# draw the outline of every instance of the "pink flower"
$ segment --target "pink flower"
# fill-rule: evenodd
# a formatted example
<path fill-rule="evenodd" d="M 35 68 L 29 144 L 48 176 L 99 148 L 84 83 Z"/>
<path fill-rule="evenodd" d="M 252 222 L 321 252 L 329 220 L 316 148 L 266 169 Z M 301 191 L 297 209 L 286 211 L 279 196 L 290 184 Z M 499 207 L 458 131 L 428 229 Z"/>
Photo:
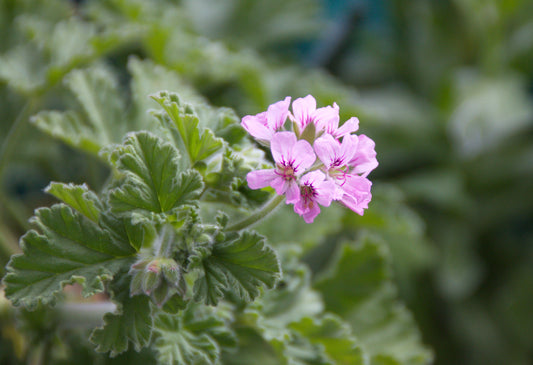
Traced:
<path fill-rule="evenodd" d="M 326 135 L 317 139 L 314 144 L 316 154 L 324 165 L 324 169 L 327 173 L 329 178 L 336 183 L 334 199 L 339 201 L 352 210 L 361 215 L 363 214 L 363 209 L 366 209 L 371 198 L 370 190 L 371 186 L 371 182 L 365 177 L 354 175 L 349 171 L 351 161 L 354 161 L 354 156 L 358 150 L 360 139 L 355 135 L 348 135 L 343 137 L 342 143 L 335 139 L 330 135 Z M 363 139 L 366 148 L 368 141 Z"/>
<path fill-rule="evenodd" d="M 352 157 L 348 163 L 351 168 L 351 172 L 366 177 L 373 170 L 379 165 L 376 158 L 375 143 L 374 141 L 365 135 L 361 135 L 357 136 L 352 136 L 358 139 L 357 148 L 355 152 Z"/>
<path fill-rule="evenodd" d="M 339 109 L 337 104 L 317 109 L 316 106 L 316 101 L 313 96 L 307 95 L 306 97 L 293 100 L 292 107 L 293 114 L 288 116 L 297 124 L 300 133 L 311 123 L 315 123 L 316 132 L 324 130 L 326 126 L 336 123 L 338 126 L 339 118 Z"/>
<path fill-rule="evenodd" d="M 353 135 L 348 135 L 344 137 L 341 143 L 330 135 L 327 134 L 317 139 L 314 143 L 314 148 L 317 155 L 324 165 L 324 169 L 327 173 L 329 177 L 333 178 L 340 185 L 344 182 L 348 167 L 348 163 L 352 158 L 356 151 L 358 142 L 357 136 Z"/>
<path fill-rule="evenodd" d="M 293 132 L 279 132 L 274 134 L 271 140 L 271 147 L 272 155 L 276 164 L 276 169 L 252 171 L 248 173 L 247 178 L 248 185 L 252 189 L 257 189 L 269 186 L 275 189 L 278 195 L 286 195 L 286 203 L 296 203 L 300 198 L 300 192 L 297 179 L 301 174 L 315 162 L 316 157 L 312 147 L 306 140 L 298 140 Z"/>
<path fill-rule="evenodd" d="M 358 118 L 352 117 L 339 128 L 339 108 L 337 104 L 333 102 L 333 106 L 328 106 L 316 109 L 316 101 L 313 96 L 309 95 L 308 96 L 294 100 L 292 106 L 293 114 L 288 116 L 297 124 L 300 133 L 311 123 L 315 123 L 316 134 L 317 136 L 324 132 L 332 135 L 336 138 L 340 138 L 353 132 L 357 131 L 359 124 Z"/>
<path fill-rule="evenodd" d="M 315 170 L 303 176 L 300 181 L 300 199 L 294 204 L 294 211 L 303 217 L 306 223 L 312 223 L 316 217 L 320 212 L 319 204 L 328 207 L 333 199 L 335 191 L 335 185 L 333 182 L 325 180 L 325 176 L 321 171 Z"/>
<path fill-rule="evenodd" d="M 342 186 L 342 196 L 338 199 L 344 205 L 353 211 L 360 215 L 363 215 L 364 209 L 367 209 L 372 196 L 370 191 L 372 183 L 365 177 L 348 174 L 345 177 L 345 182 Z"/>
<path fill-rule="evenodd" d="M 254 116 L 248 115 L 243 118 L 241 124 L 251 135 L 260 141 L 268 143 L 271 139 L 274 133 L 282 128 L 287 118 L 289 106 L 291 98 L 287 96 L 284 100 L 276 102 L 268 107 L 267 111 L 258 114 Z"/>

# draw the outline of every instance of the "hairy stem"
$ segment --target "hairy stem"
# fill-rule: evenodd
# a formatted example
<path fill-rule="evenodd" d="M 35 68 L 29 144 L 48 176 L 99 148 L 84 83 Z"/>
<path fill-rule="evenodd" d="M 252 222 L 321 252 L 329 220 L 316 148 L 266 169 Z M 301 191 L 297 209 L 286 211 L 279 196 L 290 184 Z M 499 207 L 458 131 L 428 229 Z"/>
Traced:
<path fill-rule="evenodd" d="M 234 224 L 227 227 L 226 230 L 229 231 L 238 231 L 248 227 L 256 223 L 264 218 L 278 206 L 284 199 L 284 195 L 276 195 L 264 205 L 259 209 L 246 218 Z"/>

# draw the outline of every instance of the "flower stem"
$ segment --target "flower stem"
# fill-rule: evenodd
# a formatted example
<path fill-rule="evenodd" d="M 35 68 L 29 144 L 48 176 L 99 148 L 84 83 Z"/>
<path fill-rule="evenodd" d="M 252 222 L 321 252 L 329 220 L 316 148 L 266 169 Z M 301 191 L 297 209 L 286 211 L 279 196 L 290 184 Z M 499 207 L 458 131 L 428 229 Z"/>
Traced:
<path fill-rule="evenodd" d="M 248 227 L 256 223 L 264 218 L 271 212 L 284 200 L 285 196 L 283 195 L 276 195 L 258 210 L 246 218 L 226 228 L 227 231 L 238 231 Z"/>

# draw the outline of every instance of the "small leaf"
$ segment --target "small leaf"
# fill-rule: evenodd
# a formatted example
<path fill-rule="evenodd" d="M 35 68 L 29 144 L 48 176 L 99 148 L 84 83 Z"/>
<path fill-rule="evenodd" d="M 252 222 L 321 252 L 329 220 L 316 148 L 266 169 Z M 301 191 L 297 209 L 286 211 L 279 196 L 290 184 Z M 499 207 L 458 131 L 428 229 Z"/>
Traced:
<path fill-rule="evenodd" d="M 58 183 L 53 181 L 44 191 L 51 194 L 84 215 L 85 216 L 95 222 L 98 222 L 100 211 L 100 203 L 98 197 L 91 191 L 89 189 L 86 184 L 79 185 Z"/>
<path fill-rule="evenodd" d="M 273 287 L 281 273 L 279 261 L 274 250 L 264 243 L 264 237 L 245 231 L 236 239 L 216 244 L 213 248 L 210 256 L 201 261 L 201 268 L 204 274 L 194 283 L 195 300 L 203 300 L 207 304 L 216 305 L 223 296 L 224 291 L 229 291 L 246 301 L 250 301 L 259 295 L 259 288 L 264 285 L 269 288 Z"/>
<path fill-rule="evenodd" d="M 23 254 L 13 256 L 7 267 L 8 273 L 4 279 L 6 296 L 16 305 L 22 305 L 32 308 L 39 302 L 46 304 L 53 303 L 57 294 L 64 285 L 79 282 L 83 288 L 83 295 L 88 296 L 104 290 L 104 281 L 110 280 L 117 271 L 129 265 L 134 250 L 126 243 L 113 240 L 111 236 L 94 223 L 65 205 L 59 204 L 51 207 L 38 209 L 32 221 L 38 228 L 39 232 L 35 230 L 31 230 L 22 237 L 21 242 Z"/>
<path fill-rule="evenodd" d="M 201 177 L 194 169 L 180 172 L 181 168 L 178 152 L 172 145 L 153 135 L 148 132 L 136 132 L 128 135 L 125 142 L 114 153 L 115 163 L 118 169 L 125 174 L 125 182 L 111 191 L 111 203 L 114 211 L 121 212 L 137 209 L 158 213 L 165 212 L 185 204 L 194 204 L 204 186 Z"/>
<path fill-rule="evenodd" d="M 111 292 L 115 294 L 113 301 L 117 303 L 117 310 L 113 313 L 107 313 L 104 317 L 104 326 L 93 331 L 90 340 L 97 346 L 95 351 L 102 352 L 110 352 L 110 356 L 113 357 L 127 350 L 131 341 L 136 351 L 139 351 L 150 342 L 153 322 L 150 305 L 150 298 L 144 295 L 129 296 L 129 276 L 123 272 L 121 278 L 111 286 Z"/>
<path fill-rule="evenodd" d="M 161 92 L 151 97 L 160 104 L 167 113 L 170 119 L 163 117 L 159 118 L 170 131 L 180 151 L 186 155 L 191 166 L 197 162 L 207 158 L 223 147 L 223 140 L 216 137 L 210 129 L 206 128 L 202 130 L 199 126 L 199 120 L 197 116 L 190 105 L 182 105 L 177 95 Z"/>

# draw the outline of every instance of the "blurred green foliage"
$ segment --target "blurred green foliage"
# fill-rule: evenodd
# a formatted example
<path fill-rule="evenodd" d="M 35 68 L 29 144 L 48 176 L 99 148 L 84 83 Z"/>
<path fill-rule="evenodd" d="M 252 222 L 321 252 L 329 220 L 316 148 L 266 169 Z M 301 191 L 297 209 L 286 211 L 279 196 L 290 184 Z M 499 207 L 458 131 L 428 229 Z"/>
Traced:
<path fill-rule="evenodd" d="M 239 317 L 240 363 L 249 363 L 260 355 L 266 364 L 299 357 L 294 353 L 317 351 L 326 335 L 344 339 L 371 352 L 372 364 L 409 364 L 430 362 L 431 354 L 422 345 L 411 314 L 395 298 L 398 293 L 420 327 L 422 341 L 434 350 L 436 364 L 530 364 L 533 360 L 533 280 L 533 16 L 533 2 L 526 0 L 499 1 L 495 0 L 394 0 L 346 2 L 342 17 L 328 18 L 318 1 L 251 1 L 89 0 L 79 3 L 62 0 L 0 0 L 0 107 L 2 118 L 0 125 L 0 261 L 2 269 L 12 253 L 18 252 L 17 238 L 28 228 L 26 221 L 35 207 L 53 202 L 40 192 L 50 180 L 86 183 L 98 192 L 109 174 L 98 153 L 100 146 L 121 141 L 125 131 L 158 127 L 145 110 L 157 107 L 145 95 L 164 89 L 234 109 L 239 116 L 264 110 L 269 104 L 288 95 L 298 97 L 313 94 L 321 105 L 339 103 L 342 121 L 357 115 L 361 121 L 361 132 L 375 139 L 380 167 L 370 176 L 374 182 L 372 205 L 362 218 L 331 206 L 309 227 L 283 208 L 257 228 L 280 250 L 301 241 L 303 266 L 285 262 L 288 283 L 297 294 L 274 292 Z M 69 356 L 80 353 L 80 363 L 127 363 L 134 356 L 141 360 L 154 358 L 147 348 L 139 355 L 128 352 L 111 360 L 93 353 L 83 336 L 66 335 L 56 320 L 38 321 L 31 314 L 20 316 L 16 327 L 12 308 L 0 296 L 0 362 L 29 360 L 43 351 L 52 351 L 57 363 L 68 363 Z M 274 339 L 287 327 L 299 336 L 317 339 L 306 348 L 297 342 L 283 348 Z M 299 311 L 322 311 L 323 307 L 340 315 L 311 323 L 294 315 Z M 380 282 L 377 292 L 347 295 L 343 279 L 363 286 Z M 367 314 L 395 317 L 384 325 L 364 323 Z M 268 311 L 274 295 L 284 296 L 290 307 Z M 371 256 L 371 268 L 360 268 L 357 261 Z M 223 354 L 224 363 L 239 363 L 231 353 Z M 55 332 L 40 343 L 38 333 Z M 226 132 L 235 139 L 243 138 L 235 130 Z M 309 298 L 308 303 L 298 303 L 297 297 Z M 181 325 L 168 321 L 167 329 Z"/>

